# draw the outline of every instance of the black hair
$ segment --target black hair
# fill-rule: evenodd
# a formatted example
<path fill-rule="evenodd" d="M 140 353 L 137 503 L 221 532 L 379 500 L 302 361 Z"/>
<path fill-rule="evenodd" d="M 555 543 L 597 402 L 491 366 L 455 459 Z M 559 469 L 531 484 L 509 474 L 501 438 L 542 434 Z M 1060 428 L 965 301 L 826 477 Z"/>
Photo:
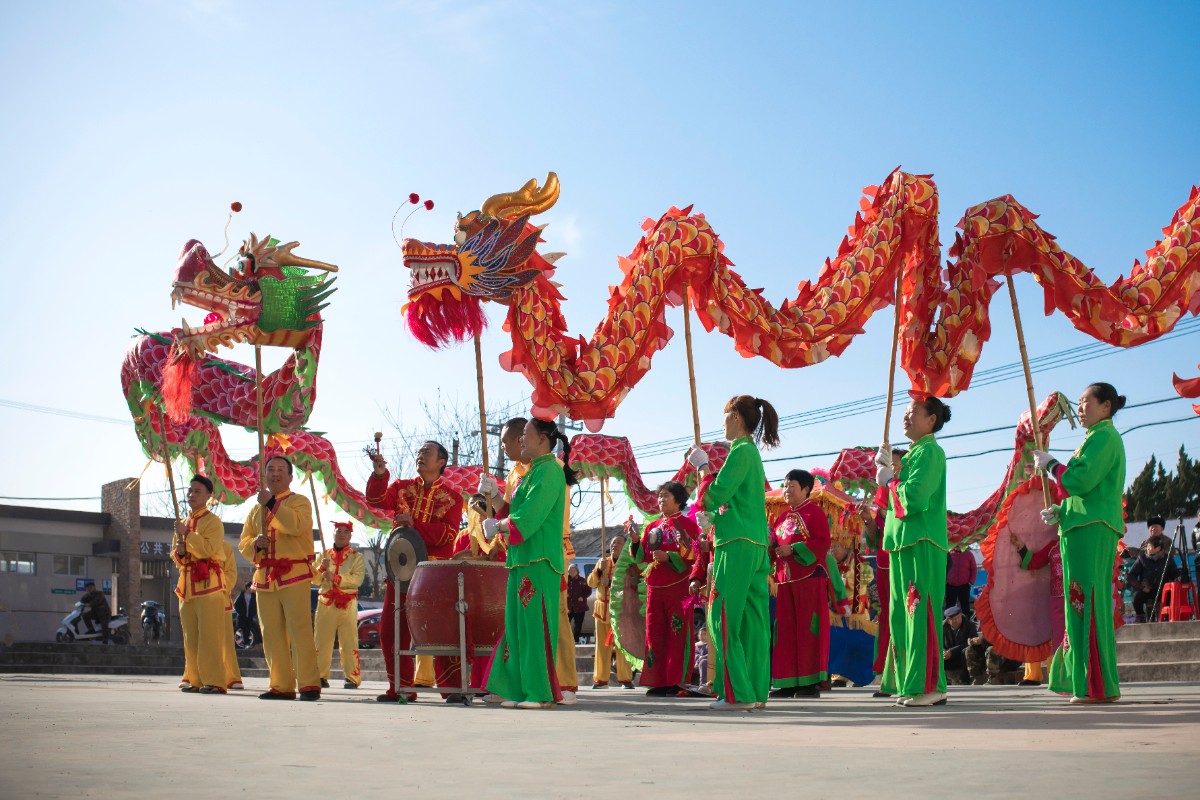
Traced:
<path fill-rule="evenodd" d="M 526 424 L 532 424 L 537 432 L 550 440 L 552 450 L 554 444 L 561 441 L 563 448 L 563 470 L 567 485 L 572 486 L 578 482 L 576 472 L 569 466 L 571 446 L 569 440 L 558 428 L 555 422 L 537 418 L 533 418 Z"/>
<path fill-rule="evenodd" d="M 523 431 L 528 422 L 528 419 L 521 417 L 514 417 L 505 423 L 502 430 L 502 436 L 507 435 L 514 429 Z"/>
<path fill-rule="evenodd" d="M 215 491 L 213 482 L 207 477 L 200 475 L 194 475 L 191 479 L 190 483 L 198 483 L 205 487 L 211 495 Z"/>
<path fill-rule="evenodd" d="M 665 482 L 658 486 L 655 490 L 656 495 L 666 492 L 670 493 L 681 509 L 685 506 L 690 498 L 690 494 L 684 485 L 680 482 L 671 480 Z"/>
<path fill-rule="evenodd" d="M 275 455 L 267 460 L 267 464 L 274 460 L 281 460 L 287 465 L 288 473 L 291 476 L 294 472 L 293 465 L 290 459 L 282 455 Z"/>
<path fill-rule="evenodd" d="M 726 411 L 735 410 L 756 442 L 770 449 L 779 446 L 778 419 L 777 412 L 768 401 L 747 395 L 741 395 L 730 398 L 725 407 Z"/>
<path fill-rule="evenodd" d="M 443 474 L 449 462 L 449 454 L 446 448 L 440 443 L 434 440 L 426 440 L 425 444 L 432 444 L 436 446 L 438 454 L 438 458 L 443 461 L 443 463 L 439 471 L 439 475 Z"/>
<path fill-rule="evenodd" d="M 1160 516 L 1149 516 L 1146 521 L 1148 527 L 1156 524 L 1160 526 L 1165 527 L 1166 523 L 1164 518 Z"/>
<path fill-rule="evenodd" d="M 1126 405 L 1126 397 L 1118 394 L 1116 389 L 1110 383 L 1098 382 L 1089 385 L 1086 391 L 1091 392 L 1098 402 L 1110 404 L 1110 410 L 1109 418 L 1113 417 L 1116 413 Z"/>
<path fill-rule="evenodd" d="M 85 584 L 85 588 L 90 587 L 94 588 L 96 586 L 95 582 L 91 581 L 90 581 Z"/>
<path fill-rule="evenodd" d="M 936 397 L 931 395 L 919 402 L 927 414 L 934 416 L 935 420 L 932 432 L 935 433 L 941 430 L 944 424 L 951 420 L 951 410 L 947 403 Z"/>
<path fill-rule="evenodd" d="M 800 469 L 792 469 L 785 476 L 785 481 L 796 481 L 801 487 L 810 491 L 814 488 L 815 482 L 814 476 L 807 471 Z"/>

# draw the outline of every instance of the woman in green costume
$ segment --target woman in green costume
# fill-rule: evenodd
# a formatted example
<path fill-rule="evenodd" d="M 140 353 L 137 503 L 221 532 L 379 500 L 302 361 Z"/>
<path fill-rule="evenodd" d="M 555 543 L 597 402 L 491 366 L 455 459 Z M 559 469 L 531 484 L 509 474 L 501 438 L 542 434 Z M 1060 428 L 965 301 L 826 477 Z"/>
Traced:
<path fill-rule="evenodd" d="M 1121 498 L 1125 481 L 1125 453 L 1122 439 L 1112 423 L 1112 416 L 1125 405 L 1125 399 L 1108 383 L 1093 383 L 1080 396 L 1077 413 L 1086 432 L 1084 441 L 1065 466 L 1044 451 L 1034 451 L 1035 468 L 1045 471 L 1067 495 L 1061 504 L 1042 511 L 1043 521 L 1059 527 L 1065 598 L 1066 637 L 1051 661 L 1049 688 L 1055 692 L 1072 695 L 1070 703 L 1102 703 L 1115 701 L 1120 696 L 1115 649 L 1113 578 L 1118 541 L 1125 529 Z"/>
<path fill-rule="evenodd" d="M 554 423 L 532 418 L 526 425 L 521 443 L 523 460 L 531 466 L 513 495 L 508 517 L 500 522 L 492 518 L 484 521 L 485 536 L 490 540 L 501 534 L 507 546 L 506 563 L 508 571 L 504 634 L 495 649 L 486 690 L 505 699 L 501 706 L 508 708 L 535 709 L 552 708 L 561 698 L 555 667 L 561 579 L 564 571 L 563 526 L 566 486 L 576 484 L 575 472 L 568 467 L 570 444 Z M 559 465 L 552 451 L 558 441 L 564 444 L 563 466 Z"/>
<path fill-rule="evenodd" d="M 723 710 L 748 710 L 765 706 L 770 688 L 770 631 L 768 614 L 769 530 L 765 506 L 765 475 L 756 442 L 772 448 L 778 445 L 778 416 L 769 402 L 745 395 L 732 398 L 725 406 L 725 436 L 731 443 L 728 457 L 715 477 L 711 475 L 705 451 L 694 446 L 687 458 L 704 479 L 697 500 L 702 512 L 696 516 L 702 530 L 713 526 L 713 584 L 708 625 L 714 653 L 714 686 L 718 698 L 710 707 Z"/>
<path fill-rule="evenodd" d="M 913 444 L 904 458 L 898 478 L 893 467 L 889 444 L 882 444 L 876 456 L 878 485 L 886 487 L 887 505 L 882 546 L 889 554 L 889 614 L 890 640 L 881 680 L 881 692 L 898 697 L 896 704 L 910 708 L 945 704 L 946 688 L 942 647 L 942 607 L 945 589 L 948 543 L 946 493 L 946 456 L 934 436 L 950 418 L 950 407 L 933 396 L 911 402 L 903 417 L 904 434 Z"/>

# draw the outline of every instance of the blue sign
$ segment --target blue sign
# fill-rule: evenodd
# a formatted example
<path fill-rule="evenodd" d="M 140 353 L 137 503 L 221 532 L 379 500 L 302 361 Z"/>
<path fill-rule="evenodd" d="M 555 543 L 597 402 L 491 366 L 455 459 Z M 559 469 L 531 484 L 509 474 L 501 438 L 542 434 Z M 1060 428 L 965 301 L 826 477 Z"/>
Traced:
<path fill-rule="evenodd" d="M 75 590 L 81 592 L 86 591 L 87 584 L 94 582 L 89 578 L 76 578 L 76 585 Z"/>
<path fill-rule="evenodd" d="M 105 592 L 111 592 L 112 587 L 112 583 L 111 579 L 107 579 L 103 581 L 102 590 Z"/>

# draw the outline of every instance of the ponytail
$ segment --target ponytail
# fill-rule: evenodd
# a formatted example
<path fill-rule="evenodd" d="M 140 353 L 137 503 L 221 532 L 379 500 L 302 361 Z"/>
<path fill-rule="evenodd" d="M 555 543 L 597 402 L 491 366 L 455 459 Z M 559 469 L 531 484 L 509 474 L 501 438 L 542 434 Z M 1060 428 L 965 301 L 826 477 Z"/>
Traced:
<path fill-rule="evenodd" d="M 726 411 L 735 410 L 741 418 L 746 429 L 757 443 L 768 448 L 777 447 L 779 443 L 778 424 L 778 414 L 768 401 L 747 395 L 739 395 L 729 400 L 725 407 Z"/>
<path fill-rule="evenodd" d="M 1108 383 L 1100 382 L 1090 384 L 1087 388 L 1092 394 L 1098 402 L 1109 403 L 1111 408 L 1109 418 L 1112 418 L 1118 411 L 1124 407 L 1126 403 L 1126 399 L 1124 395 L 1119 395 L 1115 387 Z"/>

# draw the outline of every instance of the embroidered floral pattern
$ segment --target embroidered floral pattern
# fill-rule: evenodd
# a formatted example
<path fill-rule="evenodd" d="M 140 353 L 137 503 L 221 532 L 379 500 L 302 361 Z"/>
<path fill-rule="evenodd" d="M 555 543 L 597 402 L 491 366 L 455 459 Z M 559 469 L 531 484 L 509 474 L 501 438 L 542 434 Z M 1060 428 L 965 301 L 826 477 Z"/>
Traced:
<path fill-rule="evenodd" d="M 536 593 L 535 589 L 530 578 L 527 576 L 522 579 L 518 589 L 518 595 L 524 608 L 527 608 Z"/>
<path fill-rule="evenodd" d="M 678 615 L 674 613 L 671 617 L 671 628 L 674 633 L 678 633 L 682 631 L 684 627 L 684 620 Z"/>
<path fill-rule="evenodd" d="M 1083 590 L 1078 581 L 1072 580 L 1070 584 L 1069 593 L 1069 603 L 1072 609 L 1078 614 L 1082 616 L 1085 606 L 1085 598 Z"/>
<path fill-rule="evenodd" d="M 911 616 L 915 615 L 918 605 L 920 604 L 921 598 L 914 582 L 910 582 L 907 593 L 906 604 L 907 613 Z"/>

